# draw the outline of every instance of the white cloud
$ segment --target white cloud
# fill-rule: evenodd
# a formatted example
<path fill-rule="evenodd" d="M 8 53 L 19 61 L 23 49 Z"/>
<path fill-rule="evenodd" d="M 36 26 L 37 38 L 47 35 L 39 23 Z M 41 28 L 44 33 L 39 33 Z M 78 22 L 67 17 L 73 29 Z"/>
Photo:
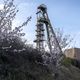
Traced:
<path fill-rule="evenodd" d="M 73 39 L 73 41 L 71 43 L 70 47 L 76 47 L 80 48 L 80 32 L 73 32 L 75 33 L 71 33 L 73 34 L 71 35 Z"/>
<path fill-rule="evenodd" d="M 2 10 L 4 5 L 2 4 L 0 4 L 0 10 Z"/>

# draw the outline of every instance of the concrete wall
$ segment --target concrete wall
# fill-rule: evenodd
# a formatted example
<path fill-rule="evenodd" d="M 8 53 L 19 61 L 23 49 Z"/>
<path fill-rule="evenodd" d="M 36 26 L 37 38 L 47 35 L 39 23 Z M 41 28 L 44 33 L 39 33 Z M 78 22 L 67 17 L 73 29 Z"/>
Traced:
<path fill-rule="evenodd" d="M 78 60 L 80 61 L 80 48 L 69 48 L 71 49 L 66 49 L 64 52 L 66 56 L 67 57 Z"/>

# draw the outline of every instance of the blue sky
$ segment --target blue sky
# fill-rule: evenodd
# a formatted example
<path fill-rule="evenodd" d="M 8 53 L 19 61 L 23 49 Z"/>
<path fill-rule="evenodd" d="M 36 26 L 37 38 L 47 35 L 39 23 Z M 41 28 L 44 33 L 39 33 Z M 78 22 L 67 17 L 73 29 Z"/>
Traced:
<path fill-rule="evenodd" d="M 13 26 L 17 26 L 19 25 L 24 21 L 25 21 L 28 16 L 32 16 L 32 19 L 27 26 L 24 27 L 24 31 L 26 34 L 25 38 L 30 42 L 32 42 L 35 38 L 35 33 L 36 25 L 35 27 L 36 23 L 36 16 L 37 6 L 41 4 L 45 4 L 47 6 L 48 10 L 48 14 L 50 19 L 53 26 L 53 27 L 55 26 L 56 28 L 60 28 L 64 30 L 64 34 L 69 34 L 73 37 L 74 41 L 73 39 L 73 44 L 70 46 L 75 47 L 80 47 L 80 0 L 15 0 L 15 5 L 16 3 L 18 10 L 19 8 L 19 11 L 14 21 L 12 22 L 14 23 Z"/>

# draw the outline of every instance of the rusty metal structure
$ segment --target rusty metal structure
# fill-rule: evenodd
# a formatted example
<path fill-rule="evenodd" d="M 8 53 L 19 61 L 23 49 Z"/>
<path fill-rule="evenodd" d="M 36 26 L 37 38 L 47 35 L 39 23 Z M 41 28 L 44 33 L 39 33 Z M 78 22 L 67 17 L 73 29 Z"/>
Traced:
<path fill-rule="evenodd" d="M 49 18 L 48 16 L 47 9 L 46 5 L 42 4 L 41 5 L 37 7 L 37 14 L 36 12 L 37 18 L 37 23 L 36 28 L 37 26 L 36 34 L 37 32 L 36 39 L 34 42 L 36 43 L 36 47 L 38 50 L 43 52 L 44 50 L 45 52 L 45 48 L 44 44 L 45 40 L 46 40 L 47 40 L 48 44 L 48 47 L 50 52 L 50 56 L 49 57 L 50 61 L 53 61 L 54 65 L 55 63 L 57 67 L 58 66 L 60 59 L 61 61 L 62 56 L 62 52 L 61 48 L 57 39 L 54 31 Z M 45 34 L 47 37 L 47 39 L 46 39 L 45 38 Z M 53 48 L 57 47 L 56 48 L 56 49 Z"/>
<path fill-rule="evenodd" d="M 36 29 L 37 35 L 36 34 L 37 39 L 33 42 L 36 42 L 36 48 L 40 51 L 44 51 L 44 30 L 43 23 L 41 22 L 37 22 L 37 26 L 36 24 L 37 27 L 37 31 Z"/>

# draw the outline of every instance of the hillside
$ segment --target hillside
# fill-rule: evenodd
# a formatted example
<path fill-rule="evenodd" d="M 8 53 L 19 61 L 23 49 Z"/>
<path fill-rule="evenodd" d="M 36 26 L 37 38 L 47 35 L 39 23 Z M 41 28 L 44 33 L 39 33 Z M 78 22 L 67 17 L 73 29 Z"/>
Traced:
<path fill-rule="evenodd" d="M 4 53 L 1 53 L 1 50 L 0 53 L 0 80 L 56 80 L 52 75 L 50 70 L 49 70 L 47 66 L 43 65 L 42 66 L 43 61 L 41 56 L 37 50 L 33 49 L 27 49 L 26 47 L 26 50 L 21 52 L 14 52 L 8 51 L 4 51 Z M 59 77 L 58 75 L 57 80 L 80 80 L 80 69 L 76 68 L 76 67 L 71 65 L 65 66 L 63 65 L 59 71 Z"/>
<path fill-rule="evenodd" d="M 41 55 L 39 55 L 36 53 L 37 51 L 33 49 L 30 50 L 26 49 L 27 50 L 17 53 L 19 52 L 4 51 L 4 53 L 2 54 L 0 54 L 0 80 L 52 80 L 52 78 L 51 73 L 50 73 L 48 68 L 47 67 L 42 65 L 42 64 L 38 64 L 41 62 L 42 63 L 42 60 Z"/>
<path fill-rule="evenodd" d="M 80 80 L 80 69 L 76 68 L 76 67 L 71 65 L 71 66 L 68 67 L 62 66 L 59 72 L 59 78 L 58 76 L 57 80 Z"/>

